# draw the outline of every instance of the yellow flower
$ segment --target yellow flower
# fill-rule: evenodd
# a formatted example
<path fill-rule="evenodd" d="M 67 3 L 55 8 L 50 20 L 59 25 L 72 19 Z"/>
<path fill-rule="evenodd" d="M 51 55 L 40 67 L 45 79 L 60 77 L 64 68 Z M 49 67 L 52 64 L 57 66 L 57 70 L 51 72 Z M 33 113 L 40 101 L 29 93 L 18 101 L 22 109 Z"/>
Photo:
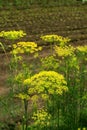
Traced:
<path fill-rule="evenodd" d="M 41 94 L 42 99 L 47 100 L 49 97 L 47 94 Z"/>
<path fill-rule="evenodd" d="M 86 128 L 83 128 L 83 130 L 86 130 Z"/>
<path fill-rule="evenodd" d="M 58 58 L 56 61 L 55 57 L 51 56 L 47 56 L 47 57 L 41 59 L 42 65 L 42 67 L 46 70 L 53 70 L 58 68 L 59 66 Z"/>
<path fill-rule="evenodd" d="M 26 33 L 25 33 L 21 30 L 17 31 L 13 30 L 15 31 L 4 31 L 0 32 L 0 37 L 1 37 L 11 40 L 15 40 L 20 38 L 26 35 Z"/>
<path fill-rule="evenodd" d="M 33 53 L 38 51 L 42 49 L 41 47 L 37 47 L 37 44 L 34 42 L 18 42 L 17 44 L 13 44 L 13 50 L 10 52 L 13 54 L 26 53 Z"/>
<path fill-rule="evenodd" d="M 36 95 L 35 95 L 31 97 L 31 99 L 34 103 L 35 102 L 37 101 L 39 97 Z"/>
<path fill-rule="evenodd" d="M 36 74 L 30 78 L 25 80 L 24 83 L 24 85 L 28 85 L 31 86 L 31 91 L 33 88 L 34 92 L 38 92 L 36 93 L 40 94 L 44 93 L 42 94 L 48 94 L 46 93 L 51 94 L 53 95 L 54 93 L 62 95 L 61 94 L 60 92 L 66 91 L 68 88 L 67 89 L 67 84 L 63 76 L 63 75 L 60 74 L 56 72 L 52 71 L 41 71 L 40 73 Z M 58 89 L 59 93 L 57 91 Z M 30 92 L 30 89 L 29 90 Z"/>
<path fill-rule="evenodd" d="M 46 126 L 50 124 L 51 115 L 47 113 L 48 112 L 42 109 L 40 110 L 38 110 L 37 113 L 34 113 L 32 119 L 34 120 L 34 124 L 36 125 L 40 125 L 38 126 L 42 127 Z"/>
<path fill-rule="evenodd" d="M 63 46 L 71 40 L 68 38 L 64 38 L 64 37 L 53 34 L 49 35 L 41 36 L 41 38 L 43 41 L 52 43 L 56 42 L 60 44 L 62 46 Z"/>
<path fill-rule="evenodd" d="M 14 49 L 18 47 L 17 46 L 16 44 L 13 44 L 13 47 Z"/>
<path fill-rule="evenodd" d="M 77 49 L 80 53 L 87 54 L 87 45 L 83 45 L 85 46 L 78 46 Z"/>
<path fill-rule="evenodd" d="M 54 95 L 52 94 L 56 94 L 55 93 L 54 89 L 51 89 L 51 87 L 48 91 L 48 93 Z"/>
<path fill-rule="evenodd" d="M 56 53 L 59 57 L 63 57 L 72 56 L 74 54 L 75 48 L 72 46 L 67 46 L 63 47 L 55 46 L 55 48 L 54 48 Z"/>
<path fill-rule="evenodd" d="M 58 35 L 53 34 L 51 35 L 40 36 L 42 37 L 40 38 L 46 42 L 54 42 L 58 41 L 58 37 L 59 39 Z"/>
<path fill-rule="evenodd" d="M 21 93 L 20 93 L 17 95 L 15 96 L 23 100 L 26 99 L 24 100 L 29 100 L 30 99 L 29 95 Z"/>

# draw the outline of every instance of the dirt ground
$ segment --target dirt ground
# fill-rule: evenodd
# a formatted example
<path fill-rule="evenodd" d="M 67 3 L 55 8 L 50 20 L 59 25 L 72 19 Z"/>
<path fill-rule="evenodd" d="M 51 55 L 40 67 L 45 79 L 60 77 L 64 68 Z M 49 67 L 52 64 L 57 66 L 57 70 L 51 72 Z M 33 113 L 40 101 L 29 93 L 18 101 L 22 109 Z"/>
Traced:
<path fill-rule="evenodd" d="M 40 38 L 41 35 L 50 34 L 55 34 L 60 35 L 71 38 L 71 43 L 74 45 L 80 45 L 87 44 L 87 5 L 83 5 L 79 6 L 60 7 L 44 8 L 39 7 L 41 8 L 23 9 L 21 10 L 13 8 L 14 9 L 6 10 L 0 10 L 0 31 L 17 30 L 22 30 L 28 34 L 23 38 L 22 38 L 18 41 L 33 41 L 37 43 L 39 45 L 43 45 L 43 44 Z M 5 94 L 9 91 L 9 90 L 6 84 L 6 81 L 8 77 L 8 64 L 9 62 L 3 52 L 0 46 L 0 95 Z M 12 42 L 12 41 L 5 40 L 1 38 L 0 37 L 0 42 L 1 42 L 5 45 L 8 56 L 9 55 L 9 51 L 8 45 L 13 43 Z M 44 49 L 44 53 L 47 54 L 47 49 Z M 16 40 L 15 42 L 17 42 Z"/>

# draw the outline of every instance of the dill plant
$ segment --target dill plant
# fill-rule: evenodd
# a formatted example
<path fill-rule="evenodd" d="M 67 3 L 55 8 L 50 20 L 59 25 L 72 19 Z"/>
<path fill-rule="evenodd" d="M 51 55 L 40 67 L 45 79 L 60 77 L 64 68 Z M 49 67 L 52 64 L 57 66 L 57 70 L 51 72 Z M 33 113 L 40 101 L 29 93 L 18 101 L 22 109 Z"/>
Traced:
<path fill-rule="evenodd" d="M 12 111 L 10 112 L 12 116 L 12 120 L 15 116 L 14 109 L 15 104 L 13 102 L 15 97 L 16 98 L 20 98 L 24 104 L 23 103 L 24 107 L 24 109 L 23 124 L 22 122 L 23 126 L 23 129 L 27 130 L 28 124 L 28 113 L 27 113 L 29 97 L 27 93 L 27 87 L 24 87 L 23 82 L 23 80 L 30 76 L 32 72 L 30 69 L 32 67 L 30 67 L 31 65 L 28 66 L 24 59 L 24 54 L 30 56 L 32 54 L 35 58 L 38 57 L 38 51 L 39 51 L 43 48 L 36 46 L 38 45 L 34 42 L 20 42 L 13 44 L 12 43 L 10 54 L 11 55 L 9 67 L 10 67 L 10 75 L 8 80 L 10 88 L 9 102 L 13 104 L 12 107 Z M 25 33 L 21 30 L 19 31 L 3 31 L 0 33 L 0 37 L 1 37 L 14 41 L 17 39 L 26 35 L 26 33 Z M 0 44 L 3 49 L 6 55 L 6 53 L 5 49 L 3 45 L 3 44 Z"/>
<path fill-rule="evenodd" d="M 75 52 L 75 48 L 74 47 L 70 45 L 71 46 L 60 47 L 56 46 L 55 49 L 55 53 L 56 51 L 57 56 L 61 58 L 61 64 L 62 62 L 60 69 L 61 72 L 65 74 L 64 75 L 66 79 L 69 90 L 69 92 L 66 96 L 64 100 L 66 101 L 67 99 L 66 106 L 67 108 L 68 106 L 68 110 L 66 114 L 65 110 L 62 111 L 64 111 L 63 115 L 64 114 L 66 118 L 65 121 L 67 124 L 69 121 L 68 127 L 72 128 L 73 127 L 75 126 L 74 121 L 75 121 L 74 118 L 76 118 L 77 100 L 77 94 L 76 96 L 75 91 L 77 92 L 78 90 L 77 81 L 76 81 L 78 77 L 79 68 L 77 58 L 74 53 Z M 71 94 L 72 96 L 72 101 L 70 98 Z M 72 115 L 72 118 L 69 118 L 70 115 Z"/>
<path fill-rule="evenodd" d="M 38 51 L 39 51 L 43 48 L 36 46 L 38 45 L 34 42 L 18 42 L 17 44 L 13 44 L 13 51 L 12 49 L 11 53 L 13 57 L 12 56 L 12 61 L 14 61 L 13 64 L 16 63 L 15 65 L 17 65 L 15 72 L 14 83 L 15 83 L 14 86 L 16 83 L 16 88 L 14 89 L 15 97 L 20 98 L 23 102 L 24 106 L 24 110 L 23 123 L 23 130 L 27 130 L 28 128 L 28 102 L 31 98 L 28 94 L 28 87 L 24 86 L 23 84 L 23 80 L 27 79 L 26 78 L 31 76 L 32 70 L 31 71 L 29 66 L 31 65 L 27 66 L 27 63 L 23 61 L 23 54 L 28 54 L 28 57 L 31 53 L 32 54 L 36 57 L 36 53 L 38 53 Z M 19 60 L 20 56 L 22 60 L 22 64 L 20 70 L 21 68 L 20 73 L 18 69 L 19 69 Z M 20 88 L 21 86 L 21 90 Z"/>
<path fill-rule="evenodd" d="M 64 111 L 65 116 L 67 124 L 70 129 L 77 129 L 78 125 L 78 121 L 80 117 L 80 113 L 82 110 L 84 106 L 84 102 L 82 100 L 83 95 L 85 94 L 85 90 L 86 76 L 87 72 L 86 71 L 86 60 L 85 62 L 86 54 L 86 46 L 79 47 L 75 48 L 70 46 L 62 48 L 60 47 L 55 47 L 56 55 L 57 53 L 58 57 L 61 57 L 62 66 L 60 68 L 62 72 L 63 73 L 64 73 L 67 83 L 69 90 L 69 94 L 67 94 L 65 100 L 67 100 L 66 107 L 68 107 L 68 109 L 67 113 Z M 77 51 L 78 52 L 80 57 L 78 57 Z M 68 117 L 71 115 L 72 115 L 72 118 Z M 80 101 L 78 104 L 78 100 Z M 78 116 L 79 114 L 79 118 Z"/>
<path fill-rule="evenodd" d="M 62 125 L 66 128 L 74 130 L 78 128 L 80 124 L 79 125 L 79 120 L 82 118 L 81 113 L 82 112 L 84 111 L 84 107 L 85 109 L 87 105 L 85 102 L 87 100 L 83 98 L 86 97 L 86 85 L 87 81 L 86 77 L 87 73 L 87 57 L 87 45 L 79 46 L 75 47 L 69 44 L 66 43 L 69 41 L 63 42 L 62 39 L 63 41 L 63 37 L 58 44 L 54 45 L 54 53 L 51 53 L 51 56 L 46 57 L 41 59 L 42 64 L 43 68 L 41 69 L 46 70 L 54 70 L 59 73 L 62 73 L 64 76 L 67 82 L 67 85 L 69 89 L 68 93 L 64 94 L 63 97 L 59 98 L 59 103 L 56 107 L 56 103 L 51 104 L 51 107 L 56 110 L 55 108 L 57 107 L 59 111 L 60 115 L 55 118 L 55 122 L 58 117 L 59 119 L 59 127 L 63 127 L 60 125 Z M 52 41 L 48 39 L 51 37 L 49 36 L 51 35 L 44 37 L 43 36 L 44 41 L 49 41 L 49 43 Z M 58 98 L 57 98 L 54 100 L 58 100 Z M 61 106 L 62 104 L 62 108 Z"/>
<path fill-rule="evenodd" d="M 32 95 L 36 94 L 39 95 L 38 100 L 41 99 L 44 101 L 45 101 L 45 106 L 44 106 L 45 108 L 43 109 L 47 109 L 48 114 L 52 115 L 51 116 L 50 122 L 46 120 L 49 125 L 50 126 L 46 126 L 46 128 L 51 127 L 57 127 L 58 123 L 59 122 L 55 123 L 54 124 L 55 120 L 54 121 L 55 117 L 56 113 L 57 115 L 57 111 L 54 112 L 54 113 L 49 110 L 50 106 L 50 104 L 54 103 L 55 101 L 55 104 L 59 104 L 57 102 L 59 101 L 55 99 L 59 98 L 60 95 L 61 97 L 63 93 L 68 91 L 67 83 L 66 82 L 62 74 L 60 74 L 54 71 L 42 71 L 40 72 L 37 74 L 36 74 L 33 76 L 25 80 L 24 83 L 27 86 L 29 86 L 28 90 L 28 94 L 32 96 Z M 37 129 L 40 126 L 45 128 L 45 125 L 46 125 L 43 120 L 43 124 L 44 126 L 40 125 L 42 124 L 42 121 L 40 120 L 38 121 L 37 119 L 36 123 L 40 123 L 37 125 Z M 56 108 L 55 108 L 56 110 L 58 109 Z"/>
<path fill-rule="evenodd" d="M 82 45 L 84 46 L 78 46 L 76 50 L 76 52 L 79 62 L 80 66 L 79 71 L 79 98 L 80 96 L 79 103 L 80 101 L 79 105 L 80 113 L 79 111 L 80 117 L 79 115 L 80 120 L 83 119 L 85 119 L 87 117 L 87 111 L 86 113 L 87 109 L 86 110 L 87 106 L 86 101 L 87 100 L 86 96 L 87 94 L 86 89 L 87 77 L 86 79 L 87 75 L 87 57 L 86 59 L 87 55 L 87 45 Z M 80 122 L 80 126 L 83 127 L 84 123 L 85 125 L 86 127 L 86 123 L 85 123 Z M 83 121 L 86 122 L 85 120 Z"/>
<path fill-rule="evenodd" d="M 4 31 L 0 32 L 0 37 L 2 37 L 6 39 L 14 41 L 14 40 L 19 39 L 19 38 L 24 36 L 26 34 L 21 30 L 19 31 Z M 13 95 L 12 97 L 13 93 L 13 88 L 14 84 L 13 75 L 14 71 L 13 73 L 13 69 L 10 63 L 9 66 L 9 72 L 11 76 L 11 82 L 10 80 L 11 85 L 10 83 L 11 87 L 10 88 L 10 93 L 7 97 L 7 99 L 4 98 L 4 102 L 6 102 L 6 105 L 3 104 L 3 105 L 6 110 L 6 106 L 8 109 L 9 107 L 8 105 L 10 101 L 10 103 L 14 102 L 12 101 L 13 99 Z M 6 58 L 9 64 L 10 61 L 10 58 L 8 56 L 7 51 L 3 43 L 0 43 L 1 46 L 3 51 L 5 54 Z M 16 113 L 12 111 L 14 111 L 14 106 L 16 105 L 12 105 L 11 108 L 11 110 L 7 109 L 9 111 L 5 111 L 11 115 L 9 116 L 13 118 L 15 115 L 14 113 Z M 8 102 L 7 101 L 8 98 Z"/>

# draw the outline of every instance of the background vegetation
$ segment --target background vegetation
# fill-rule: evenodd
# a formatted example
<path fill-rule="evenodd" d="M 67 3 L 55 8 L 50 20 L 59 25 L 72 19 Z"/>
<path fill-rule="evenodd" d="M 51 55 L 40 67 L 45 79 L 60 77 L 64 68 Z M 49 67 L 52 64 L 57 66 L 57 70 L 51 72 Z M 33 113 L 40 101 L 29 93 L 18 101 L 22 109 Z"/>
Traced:
<path fill-rule="evenodd" d="M 63 0 L 25 0 L 27 1 L 21 0 L 9 0 L 11 1 L 7 0 L 3 1 L 4 0 L 0 0 L 0 6 L 1 8 L 5 7 L 8 8 L 12 6 L 20 7 L 24 8 L 29 7 L 32 5 L 36 5 L 47 6 L 54 6 L 67 5 L 76 5 L 81 4 L 82 1 L 80 0 L 65 0 L 67 1 Z M 83 3 L 85 3 L 84 1 Z"/>

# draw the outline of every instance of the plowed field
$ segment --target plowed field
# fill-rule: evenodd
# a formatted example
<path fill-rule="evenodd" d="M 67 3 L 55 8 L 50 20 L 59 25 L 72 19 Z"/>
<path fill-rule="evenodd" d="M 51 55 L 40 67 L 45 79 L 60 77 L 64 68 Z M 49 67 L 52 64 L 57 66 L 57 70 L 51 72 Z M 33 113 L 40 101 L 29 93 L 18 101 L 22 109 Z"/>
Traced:
<path fill-rule="evenodd" d="M 9 10 L 0 10 L 0 31 L 17 30 L 22 30 L 26 32 L 27 34 L 28 35 L 18 41 L 32 41 L 36 42 L 40 45 L 42 45 L 45 43 L 42 43 L 40 37 L 41 35 L 50 34 L 56 34 L 61 35 L 66 37 L 66 36 L 72 39 L 72 42 L 70 42 L 74 45 L 80 45 L 87 44 L 87 5 L 82 5 L 80 6 L 71 6 L 63 7 L 65 6 L 57 7 L 44 8 L 38 7 L 39 8 L 21 9 L 17 9 L 13 8 Z M 6 84 L 5 82 L 7 78 L 8 73 L 7 68 L 8 70 L 8 63 L 2 50 L 0 46 L 0 95 L 3 94 L 7 93 L 8 89 L 7 87 L 6 89 Z M 1 38 L 0 41 L 1 42 L 3 43 L 9 55 L 9 50 L 8 45 L 13 43 L 10 42 L 12 41 L 5 40 Z M 46 53 L 47 49 L 45 50 L 44 48 L 44 53 Z"/>

